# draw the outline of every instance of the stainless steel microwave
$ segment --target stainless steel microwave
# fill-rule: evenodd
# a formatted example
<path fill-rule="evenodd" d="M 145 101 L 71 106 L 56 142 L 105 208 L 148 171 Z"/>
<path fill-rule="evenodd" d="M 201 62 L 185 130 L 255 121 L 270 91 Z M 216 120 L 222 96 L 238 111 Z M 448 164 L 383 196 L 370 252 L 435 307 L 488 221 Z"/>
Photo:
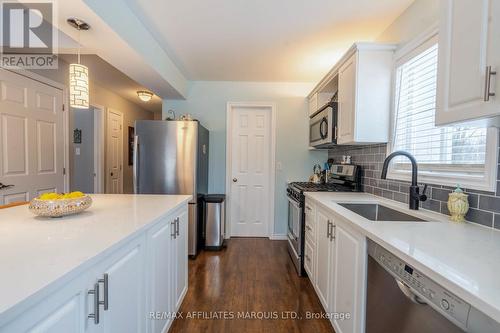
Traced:
<path fill-rule="evenodd" d="M 330 102 L 310 117 L 309 132 L 309 142 L 311 147 L 318 148 L 326 148 L 337 143 L 338 128 L 337 124 L 338 114 L 338 102 Z"/>

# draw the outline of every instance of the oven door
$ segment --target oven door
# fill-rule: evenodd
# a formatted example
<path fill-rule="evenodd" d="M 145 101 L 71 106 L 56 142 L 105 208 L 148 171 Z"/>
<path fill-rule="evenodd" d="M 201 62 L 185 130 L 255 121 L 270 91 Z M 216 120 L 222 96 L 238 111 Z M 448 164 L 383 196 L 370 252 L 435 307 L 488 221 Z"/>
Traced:
<path fill-rule="evenodd" d="M 316 147 L 324 145 L 331 144 L 336 142 L 336 124 L 334 124 L 334 112 L 332 107 L 328 107 L 321 111 L 310 118 L 309 132 L 310 138 L 310 147 Z"/>
<path fill-rule="evenodd" d="M 301 221 L 303 212 L 303 208 L 301 204 L 293 198 L 287 195 L 288 201 L 288 233 L 287 231 L 288 240 L 295 253 L 296 256 L 300 258 L 302 254 L 301 247 Z"/>

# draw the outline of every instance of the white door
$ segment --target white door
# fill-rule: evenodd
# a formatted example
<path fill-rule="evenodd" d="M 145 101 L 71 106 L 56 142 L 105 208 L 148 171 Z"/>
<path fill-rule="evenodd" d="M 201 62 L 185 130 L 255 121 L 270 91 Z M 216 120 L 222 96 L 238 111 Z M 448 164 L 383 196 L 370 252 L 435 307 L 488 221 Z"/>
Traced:
<path fill-rule="evenodd" d="M 337 220 L 334 234 L 335 240 L 335 249 L 333 252 L 333 262 L 331 274 L 332 282 L 333 286 L 330 291 L 330 311 L 338 313 L 351 313 L 351 320 L 336 320 L 333 322 L 336 332 L 341 333 L 352 333 L 364 331 L 364 314 L 366 255 L 365 237 L 352 230 Z"/>
<path fill-rule="evenodd" d="M 230 150 L 231 176 L 230 203 L 231 235 L 247 237 L 269 237 L 270 211 L 272 197 L 271 188 L 271 158 L 272 154 L 271 147 L 271 107 L 239 107 L 233 106 L 231 112 L 231 135 Z"/>
<path fill-rule="evenodd" d="M 355 102 L 356 69 L 356 53 L 340 67 L 338 76 L 339 80 L 338 97 L 339 105 L 338 118 L 339 122 L 338 129 L 338 143 L 348 143 L 354 141 Z"/>
<path fill-rule="evenodd" d="M 0 69 L 0 184 L 13 186 L 0 188 L 0 205 L 21 201 L 28 201 L 44 192 L 64 192 L 64 161 L 63 94 L 61 90 L 15 73 Z"/>
<path fill-rule="evenodd" d="M 116 194 L 119 193 L 123 193 L 123 114 L 120 112 L 109 108 L 107 119 L 107 149 L 106 153 L 107 157 L 106 193 Z"/>
<path fill-rule="evenodd" d="M 500 50 L 500 0 L 442 0 L 440 18 L 438 78 L 436 123 L 440 125 L 471 119 L 483 118 L 488 116 L 500 114 Z M 487 88 L 487 70 L 489 66 L 499 74 L 492 75 L 489 91 L 497 94 L 486 101 L 485 95 Z"/>
<path fill-rule="evenodd" d="M 316 214 L 317 239 L 316 250 L 316 275 L 315 288 L 318 296 L 324 308 L 327 312 L 332 309 L 329 309 L 330 297 L 330 283 L 331 271 L 330 267 L 334 264 L 332 260 L 332 241 L 329 235 L 332 228 L 332 222 L 329 218 L 326 212 L 319 208 L 318 207 Z"/>

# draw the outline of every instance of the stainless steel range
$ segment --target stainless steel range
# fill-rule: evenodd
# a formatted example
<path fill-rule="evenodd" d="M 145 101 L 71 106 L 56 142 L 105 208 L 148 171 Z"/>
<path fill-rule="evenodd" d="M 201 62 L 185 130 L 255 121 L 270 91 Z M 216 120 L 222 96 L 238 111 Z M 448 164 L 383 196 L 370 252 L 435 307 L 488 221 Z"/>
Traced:
<path fill-rule="evenodd" d="M 287 192 L 288 204 L 288 229 L 287 233 L 288 243 L 288 251 L 299 275 L 302 276 L 306 275 L 304 268 L 304 259 L 303 255 L 304 251 L 305 235 L 305 210 L 304 212 L 305 199 L 304 192 L 355 192 L 360 191 L 361 184 L 360 167 L 355 165 L 333 165 L 331 168 L 331 174 L 329 178 L 329 182 L 324 184 L 317 184 L 309 182 L 293 182 L 288 184 Z"/>

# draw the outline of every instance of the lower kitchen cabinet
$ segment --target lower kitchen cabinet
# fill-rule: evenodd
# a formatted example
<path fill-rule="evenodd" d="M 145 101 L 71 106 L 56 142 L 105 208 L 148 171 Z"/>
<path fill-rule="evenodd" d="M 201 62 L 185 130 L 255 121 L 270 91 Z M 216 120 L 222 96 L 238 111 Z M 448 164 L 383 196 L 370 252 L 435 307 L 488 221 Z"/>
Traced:
<path fill-rule="evenodd" d="M 0 327 L 0 332 L 30 332 L 65 333 L 71 332 L 100 333 L 129 332 L 163 332 L 167 330 L 187 291 L 188 271 L 187 226 L 187 205 L 155 222 L 143 232 L 111 251 L 105 251 L 92 260 L 96 263 L 87 265 L 79 274 L 44 289 L 33 299 L 33 305 L 12 315 L 12 319 Z"/>
<path fill-rule="evenodd" d="M 345 333 L 364 332 L 366 288 L 366 262 L 367 258 L 366 245 L 366 238 L 348 226 L 347 222 L 338 217 L 335 220 L 335 227 L 334 236 L 335 248 L 333 255 L 331 277 L 331 282 L 333 286 L 330 290 L 331 294 L 330 299 L 330 309 L 337 314 L 342 314 L 342 317 L 332 317 L 332 323 L 337 333 Z M 342 319 L 344 315 L 349 314 L 350 320 Z"/>
<path fill-rule="evenodd" d="M 316 277 L 313 283 L 317 294 L 323 306 L 328 313 L 330 311 L 331 279 L 331 266 L 333 258 L 333 244 L 331 236 L 330 238 L 332 227 L 333 225 L 329 215 L 329 211 L 325 210 L 320 207 L 317 207 L 316 216 L 317 237 L 316 252 Z"/>
<path fill-rule="evenodd" d="M 365 315 L 366 285 L 366 267 L 367 257 L 365 236 L 358 232 L 350 226 L 350 223 L 331 211 L 318 205 L 314 206 L 315 212 L 317 233 L 316 234 L 317 239 L 315 251 L 315 271 L 309 276 L 316 292 L 326 312 L 331 315 L 331 323 L 337 333 L 364 333 Z M 306 255 L 308 245 L 306 239 Z"/>

